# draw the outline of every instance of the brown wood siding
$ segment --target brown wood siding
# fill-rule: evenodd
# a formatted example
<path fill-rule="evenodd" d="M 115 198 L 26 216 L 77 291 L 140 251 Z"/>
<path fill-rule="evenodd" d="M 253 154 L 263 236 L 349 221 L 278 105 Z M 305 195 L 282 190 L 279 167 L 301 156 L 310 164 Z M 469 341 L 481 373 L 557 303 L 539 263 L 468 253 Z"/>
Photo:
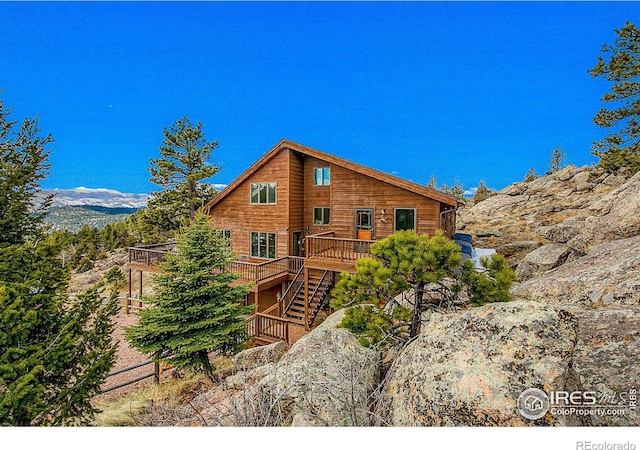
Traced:
<path fill-rule="evenodd" d="M 276 257 L 288 256 L 289 247 L 288 221 L 289 207 L 289 165 L 290 151 L 286 150 L 280 152 L 268 163 L 252 174 L 217 204 L 213 206 L 209 213 L 212 219 L 212 227 L 231 230 L 232 234 L 232 246 L 238 255 L 251 255 L 251 246 L 250 233 L 253 231 L 276 232 Z M 251 182 L 276 182 L 276 204 L 250 204 L 250 198 Z"/>
<path fill-rule="evenodd" d="M 334 166 L 328 162 L 312 157 L 307 157 L 304 162 L 304 226 L 306 232 L 308 226 L 308 234 L 316 234 L 326 231 L 335 230 L 332 203 L 332 193 L 334 178 Z M 317 207 L 327 207 L 331 208 L 330 225 L 314 225 L 313 220 L 313 209 Z M 314 186 L 314 168 L 330 167 L 331 171 L 331 185 Z"/>
<path fill-rule="evenodd" d="M 374 208 L 374 238 L 379 239 L 394 233 L 394 208 L 412 208 L 416 210 L 416 232 L 434 234 L 438 224 L 440 209 L 439 202 L 359 173 L 334 165 L 331 174 L 331 220 L 330 229 L 336 232 L 336 237 L 349 238 L 355 238 L 355 208 Z M 312 220 L 312 211 L 305 209 L 307 220 Z M 385 216 L 381 215 L 384 208 Z"/>
<path fill-rule="evenodd" d="M 304 199 L 305 195 L 304 174 L 304 166 L 303 155 L 295 152 L 290 152 L 289 167 L 289 217 L 288 250 L 288 254 L 291 255 L 293 251 L 293 233 L 299 231 L 304 233 Z"/>

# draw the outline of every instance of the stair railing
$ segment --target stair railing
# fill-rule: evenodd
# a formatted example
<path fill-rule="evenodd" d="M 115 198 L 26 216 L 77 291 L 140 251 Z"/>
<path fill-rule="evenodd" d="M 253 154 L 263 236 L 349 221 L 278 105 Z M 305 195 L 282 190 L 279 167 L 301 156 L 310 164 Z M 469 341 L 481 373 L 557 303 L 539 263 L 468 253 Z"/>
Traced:
<path fill-rule="evenodd" d="M 320 309 L 321 305 L 330 289 L 332 282 L 330 278 L 327 278 L 330 272 L 328 270 L 324 272 L 322 277 L 311 296 L 309 297 L 308 318 L 307 326 L 310 327 Z M 321 292 L 321 288 L 325 290 Z"/>
<path fill-rule="evenodd" d="M 304 285 L 304 281 L 302 281 L 304 268 L 304 266 L 300 267 L 293 280 L 289 285 L 287 289 L 283 295 L 280 301 L 280 305 L 282 305 L 280 309 L 281 313 L 280 316 L 284 317 L 293 303 L 298 294 Z"/>

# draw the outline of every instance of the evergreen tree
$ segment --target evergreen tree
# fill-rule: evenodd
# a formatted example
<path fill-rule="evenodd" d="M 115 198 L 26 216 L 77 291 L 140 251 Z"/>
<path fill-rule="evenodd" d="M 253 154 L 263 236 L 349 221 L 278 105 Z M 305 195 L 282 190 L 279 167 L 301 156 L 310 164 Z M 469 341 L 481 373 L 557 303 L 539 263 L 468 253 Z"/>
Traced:
<path fill-rule="evenodd" d="M 0 244 L 17 244 L 21 243 L 39 229 L 44 223 L 44 217 L 43 212 L 50 206 L 51 197 L 45 198 L 40 205 L 36 202 L 35 195 L 39 190 L 40 181 L 47 176 L 50 166 L 48 159 L 50 152 L 44 147 L 53 141 L 51 135 L 43 137 L 38 135 L 40 131 L 37 119 L 25 119 L 17 132 L 13 131 L 17 122 L 9 120 L 10 108 L 5 108 L 0 98 L 0 194 Z"/>
<path fill-rule="evenodd" d="M 471 260 L 461 261 L 460 247 L 439 232 L 431 237 L 409 230 L 397 232 L 371 245 L 372 258 L 364 258 L 356 261 L 356 274 L 342 273 L 332 293 L 331 305 L 335 308 L 364 304 L 368 306 L 348 310 L 342 324 L 358 334 L 363 345 L 371 345 L 383 341 L 392 343 L 416 336 L 419 331 L 424 306 L 430 304 L 451 306 L 459 302 L 462 290 L 467 289 L 471 303 L 477 305 L 490 301 L 506 301 L 510 299 L 508 291 L 516 276 L 501 255 L 494 255 L 483 262 L 489 270 L 478 274 Z M 402 301 L 397 300 L 401 293 L 412 293 Z"/>
<path fill-rule="evenodd" d="M 561 147 L 556 147 L 552 152 L 550 159 L 549 168 L 550 173 L 558 172 L 565 164 L 567 158 L 566 155 Z"/>
<path fill-rule="evenodd" d="M 533 167 L 529 169 L 529 170 L 525 176 L 524 181 L 525 182 L 527 183 L 532 181 L 540 177 L 540 176 Z"/>
<path fill-rule="evenodd" d="M 188 118 L 182 117 L 168 128 L 163 129 L 164 138 L 159 149 L 161 157 L 150 161 L 151 181 L 165 190 L 151 194 L 147 209 L 142 211 L 138 218 L 143 222 L 142 227 L 151 228 L 145 231 L 161 235 L 176 231 L 193 217 L 198 208 L 215 196 L 216 191 L 210 184 L 202 181 L 214 176 L 220 169 L 217 165 L 208 163 L 211 153 L 218 145 L 217 141 L 210 142 L 205 139 L 201 123 L 193 126 Z"/>
<path fill-rule="evenodd" d="M 451 195 L 464 202 L 466 199 L 464 193 L 464 185 L 460 182 L 459 178 L 456 177 L 455 181 L 453 186 L 449 187 L 449 186 L 443 183 L 441 186 L 440 190 L 445 193 Z"/>
<path fill-rule="evenodd" d="M 617 36 L 613 45 L 605 44 L 602 49 L 602 53 L 609 56 L 607 60 L 600 55 L 596 66 L 588 72 L 594 77 L 601 77 L 612 84 L 611 91 L 603 96 L 601 100 L 612 105 L 612 109 L 602 107 L 593 120 L 596 125 L 613 130 L 603 140 L 593 143 L 592 154 L 600 158 L 599 165 L 608 171 L 612 172 L 624 167 L 633 174 L 640 169 L 640 123 L 639 119 L 640 103 L 640 31 L 633 23 L 627 22 L 624 27 L 615 30 Z"/>
<path fill-rule="evenodd" d="M 46 177 L 48 168 L 46 144 L 52 141 L 51 137 L 38 137 L 37 120 L 25 120 L 17 133 L 12 132 L 15 122 L 7 121 L 7 111 L 0 106 L 0 199 L 2 214 L 0 229 L 0 425 L 57 425 L 86 423 L 96 411 L 89 400 L 97 394 L 114 361 L 115 348 L 111 340 L 112 326 L 111 316 L 116 312 L 115 298 L 103 305 L 97 287 L 81 295 L 72 303 L 67 296 L 68 272 L 63 267 L 60 255 L 60 245 L 44 233 L 43 226 L 47 203 L 33 216 L 40 180 Z"/>
<path fill-rule="evenodd" d="M 213 381 L 213 370 L 208 353 L 215 352 L 230 354 L 240 350 L 246 339 L 246 325 L 243 316 L 250 313 L 254 307 L 243 306 L 243 300 L 249 289 L 249 285 L 232 285 L 237 276 L 224 268 L 234 259 L 228 240 L 218 231 L 210 228 L 206 214 L 198 213 L 192 223 L 177 235 L 177 252 L 169 254 L 165 263 L 161 265 L 163 273 L 154 277 L 157 295 L 147 300 L 152 306 L 141 311 L 138 325 L 126 329 L 126 338 L 143 353 L 152 353 L 154 358 L 168 360 L 173 366 L 203 373 Z"/>
<path fill-rule="evenodd" d="M 487 187 L 485 182 L 483 181 L 485 180 L 480 180 L 480 181 L 475 194 L 474 193 L 473 200 L 475 204 L 476 204 L 492 196 L 492 191 Z"/>

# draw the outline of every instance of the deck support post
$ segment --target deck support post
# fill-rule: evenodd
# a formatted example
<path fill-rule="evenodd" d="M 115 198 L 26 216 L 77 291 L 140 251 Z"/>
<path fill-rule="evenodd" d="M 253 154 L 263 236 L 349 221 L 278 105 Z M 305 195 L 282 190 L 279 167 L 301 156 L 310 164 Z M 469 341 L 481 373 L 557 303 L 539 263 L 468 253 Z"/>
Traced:
<path fill-rule="evenodd" d="M 304 272 L 304 287 L 305 291 L 304 300 L 305 298 L 304 305 L 304 324 L 305 330 L 309 330 L 308 323 L 308 317 L 309 311 L 308 313 L 309 297 L 309 268 L 305 267 Z"/>
<path fill-rule="evenodd" d="M 130 310 L 129 305 L 131 300 L 130 300 L 132 296 L 132 270 L 133 269 L 129 268 L 129 281 L 128 292 L 128 296 L 125 303 L 125 310 L 126 314 L 129 314 Z"/>

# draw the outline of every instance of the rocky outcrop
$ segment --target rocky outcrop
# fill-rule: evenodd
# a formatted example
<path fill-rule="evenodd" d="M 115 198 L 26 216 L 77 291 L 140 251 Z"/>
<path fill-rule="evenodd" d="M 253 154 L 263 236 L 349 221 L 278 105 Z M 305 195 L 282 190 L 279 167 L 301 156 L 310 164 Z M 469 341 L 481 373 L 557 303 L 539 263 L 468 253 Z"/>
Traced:
<path fill-rule="evenodd" d="M 282 357 L 285 354 L 286 350 L 284 342 L 276 342 L 269 345 L 256 347 L 245 350 L 237 354 L 233 359 L 233 363 L 236 370 L 241 370 L 245 371 L 254 369 L 254 368 L 273 363 L 277 363 Z"/>
<path fill-rule="evenodd" d="M 565 245 L 561 244 L 547 244 L 526 255 L 522 262 L 518 266 L 516 270 L 516 275 L 519 280 L 528 280 L 547 271 L 563 264 L 571 253 L 571 249 Z"/>
<path fill-rule="evenodd" d="M 260 382 L 260 388 L 271 392 L 290 408 L 291 414 L 297 423 L 302 423 L 326 426 L 356 426 L 369 424 L 369 403 L 371 394 L 379 382 L 381 361 L 379 352 L 368 349 L 360 345 L 355 335 L 343 328 L 336 328 L 344 316 L 344 309 L 331 316 L 315 329 L 295 343 L 279 362 L 272 373 Z"/>
<path fill-rule="evenodd" d="M 511 289 L 511 295 L 521 299 L 532 300 L 566 306 L 577 306 L 590 309 L 601 306 L 618 305 L 637 305 L 640 301 L 640 236 L 603 243 L 585 256 L 560 266 L 545 274 L 518 284 Z"/>
<path fill-rule="evenodd" d="M 568 381 L 570 361 L 577 335 L 577 320 L 569 312 L 535 302 L 518 301 L 509 303 L 491 304 L 462 313 L 445 316 L 434 315 L 417 339 L 407 346 L 395 362 L 387 378 L 378 412 L 389 426 L 494 426 L 517 425 L 562 425 L 563 419 L 548 415 L 535 421 L 524 419 L 518 412 L 516 405 L 518 397 L 525 389 L 536 387 L 549 391 L 563 389 Z"/>
<path fill-rule="evenodd" d="M 609 414 L 570 415 L 568 425 L 577 426 L 640 426 L 640 416 L 630 408 L 630 403 L 639 390 L 640 370 L 640 306 L 632 307 L 614 307 L 580 311 L 577 315 L 579 323 L 577 344 L 572 357 L 571 375 L 568 391 L 595 392 L 598 403 L 606 408 Z"/>
<path fill-rule="evenodd" d="M 462 208 L 459 212 L 458 229 L 473 236 L 475 246 L 494 249 L 507 257 L 508 262 L 514 267 L 518 266 L 527 254 L 541 246 L 549 244 L 566 244 L 571 250 L 569 261 L 583 255 L 602 242 L 633 236 L 640 232 L 640 173 L 631 178 L 616 174 L 608 174 L 598 169 L 580 168 L 570 165 L 556 172 L 529 182 L 518 182 L 500 191 L 495 195 L 469 208 Z"/>
<path fill-rule="evenodd" d="M 362 347 L 355 336 L 345 328 L 336 328 L 344 316 L 344 309 L 333 314 L 311 332 L 300 339 L 283 355 L 284 345 L 280 343 L 244 351 L 234 358 L 236 372 L 214 389 L 197 399 L 196 403 L 206 405 L 201 415 L 208 425 L 239 426 L 262 426 L 266 425 L 287 426 L 343 426 L 370 425 L 369 406 L 372 392 L 379 384 L 381 361 L 379 352 Z"/>
<path fill-rule="evenodd" d="M 635 236 L 640 234 L 640 171 L 628 181 L 592 204 L 588 209 L 590 214 L 586 219 L 582 234 L 589 237 L 589 247 L 592 248 L 603 242 Z"/>

